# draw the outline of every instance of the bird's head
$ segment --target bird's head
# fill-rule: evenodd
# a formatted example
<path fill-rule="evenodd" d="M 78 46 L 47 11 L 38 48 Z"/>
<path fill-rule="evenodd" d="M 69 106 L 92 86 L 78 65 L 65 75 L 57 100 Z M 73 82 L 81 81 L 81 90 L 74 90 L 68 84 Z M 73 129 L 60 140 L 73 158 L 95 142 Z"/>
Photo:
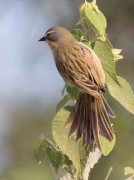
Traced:
<path fill-rule="evenodd" d="M 52 49 L 56 47 L 61 43 L 64 42 L 66 43 L 72 40 L 74 40 L 74 38 L 72 34 L 66 29 L 62 27 L 53 27 L 48 30 L 47 31 L 45 34 L 39 41 L 46 41 Z"/>

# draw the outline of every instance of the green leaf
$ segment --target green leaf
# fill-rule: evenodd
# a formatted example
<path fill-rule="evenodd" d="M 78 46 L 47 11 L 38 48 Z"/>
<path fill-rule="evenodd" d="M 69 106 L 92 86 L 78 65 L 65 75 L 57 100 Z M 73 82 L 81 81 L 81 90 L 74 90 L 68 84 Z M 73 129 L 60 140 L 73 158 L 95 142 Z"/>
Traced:
<path fill-rule="evenodd" d="M 71 99 L 76 100 L 78 99 L 79 93 L 79 89 L 78 88 L 74 86 L 66 85 L 66 90 L 69 95 Z"/>
<path fill-rule="evenodd" d="M 130 175 L 134 174 L 134 169 L 133 169 L 130 167 L 125 167 L 124 170 L 124 174 L 126 175 Z"/>
<path fill-rule="evenodd" d="M 71 98 L 67 95 L 63 97 L 63 98 L 58 104 L 56 108 L 56 112 L 58 112 L 70 99 Z"/>
<path fill-rule="evenodd" d="M 82 42 L 82 43 L 91 48 L 91 42 L 90 42 L 87 40 L 83 39 Z"/>
<path fill-rule="evenodd" d="M 47 148 L 46 149 L 46 153 L 48 157 L 50 162 L 55 169 L 56 172 L 58 172 L 58 169 L 62 166 L 63 162 L 63 158 L 61 154 L 61 152 L 56 152 L 51 149 Z"/>
<path fill-rule="evenodd" d="M 65 128 L 65 123 L 68 118 L 69 114 L 70 114 L 67 110 L 63 109 L 61 109 L 57 114 L 54 119 L 52 125 L 52 131 L 53 137 L 56 143 L 63 153 L 64 155 L 65 153 L 72 162 L 76 169 L 77 173 L 77 174 L 81 173 L 85 165 L 86 161 L 86 152 L 81 141 L 76 142 L 76 139 L 73 137 L 68 138 L 69 128 Z"/>
<path fill-rule="evenodd" d="M 35 149 L 38 154 L 39 149 L 41 145 L 41 140 L 37 140 L 39 141 L 36 141 L 35 145 Z"/>
<path fill-rule="evenodd" d="M 115 144 L 116 140 L 114 133 L 113 135 L 114 137 L 112 141 L 108 141 L 105 137 L 99 134 L 99 138 L 101 149 L 102 154 L 105 156 L 107 156 L 112 150 Z"/>
<path fill-rule="evenodd" d="M 36 160 L 40 163 L 47 157 L 49 161 L 54 168 L 56 172 L 57 172 L 59 168 L 63 166 L 63 165 L 68 166 L 72 165 L 72 163 L 68 158 L 67 156 L 63 154 L 61 150 L 52 142 L 46 139 L 42 139 L 44 140 L 37 141 L 36 144 L 35 150 L 34 152 L 34 156 Z"/>
<path fill-rule="evenodd" d="M 118 81 L 120 85 L 118 85 L 107 73 L 106 78 L 107 84 L 109 91 L 111 95 L 112 96 L 123 106 L 130 112 L 134 114 L 134 96 L 133 91 L 131 87 L 127 81 L 121 77 L 117 76 Z"/>
<path fill-rule="evenodd" d="M 81 41 L 83 37 L 82 31 L 79 29 L 73 29 L 73 31 L 71 32 L 77 41 Z"/>
<path fill-rule="evenodd" d="M 80 9 L 80 19 L 79 24 L 81 24 L 83 26 L 87 26 L 89 28 L 93 27 L 92 28 L 96 34 L 101 40 L 105 41 L 106 37 L 105 39 L 105 33 L 107 25 L 106 19 L 102 12 L 98 9 L 98 6 L 93 2 L 94 3 L 89 3 L 87 2 L 83 4 Z"/>
<path fill-rule="evenodd" d="M 64 157 L 64 156 L 60 150 L 51 142 L 47 140 L 44 140 L 43 144 L 44 143 L 45 152 L 50 162 L 55 169 L 56 173 L 57 172 L 59 168 L 63 165 Z"/>
<path fill-rule="evenodd" d="M 74 108 L 74 106 L 67 105 L 69 106 L 65 106 L 64 109 L 70 112 L 72 112 L 72 111 Z"/>
<path fill-rule="evenodd" d="M 69 160 L 68 156 L 64 154 L 64 160 L 63 165 L 65 165 L 67 167 L 71 165 L 72 165 L 72 161 L 70 160 Z"/>
<path fill-rule="evenodd" d="M 34 156 L 35 160 L 37 160 L 39 164 L 45 159 L 45 152 L 44 152 L 42 143 L 42 141 L 38 147 L 38 152 L 37 150 L 37 146 L 36 149 L 34 151 Z M 37 144 L 38 144 L 38 143 L 37 142 Z"/>
<path fill-rule="evenodd" d="M 66 86 L 65 84 L 61 92 L 61 93 L 63 97 L 66 89 Z"/>
<path fill-rule="evenodd" d="M 94 49 L 93 49 L 94 51 L 98 56 L 101 61 L 104 71 L 117 83 L 118 83 L 118 81 L 116 75 L 115 64 L 114 57 L 112 51 L 112 47 L 109 41 L 108 42 L 108 38 L 106 41 L 96 41 L 94 44 Z"/>

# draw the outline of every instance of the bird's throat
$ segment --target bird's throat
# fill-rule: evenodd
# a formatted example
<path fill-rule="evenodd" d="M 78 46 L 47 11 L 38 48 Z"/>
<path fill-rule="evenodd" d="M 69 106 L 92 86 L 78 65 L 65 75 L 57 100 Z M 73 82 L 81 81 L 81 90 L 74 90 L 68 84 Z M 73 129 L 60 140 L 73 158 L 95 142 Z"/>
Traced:
<path fill-rule="evenodd" d="M 47 39 L 47 42 L 53 52 L 55 52 L 56 48 L 57 50 L 58 44 L 56 42 L 48 41 Z"/>

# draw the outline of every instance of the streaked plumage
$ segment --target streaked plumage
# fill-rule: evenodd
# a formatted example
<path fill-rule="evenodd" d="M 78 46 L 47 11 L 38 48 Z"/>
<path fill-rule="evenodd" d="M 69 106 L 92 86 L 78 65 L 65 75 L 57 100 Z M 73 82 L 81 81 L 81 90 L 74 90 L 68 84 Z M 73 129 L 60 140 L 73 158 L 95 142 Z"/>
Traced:
<path fill-rule="evenodd" d="M 47 31 L 45 35 L 40 41 L 47 41 L 52 50 L 56 65 L 59 72 L 62 77 L 76 86 L 81 90 L 79 97 L 73 111 L 70 115 L 66 124 L 71 124 L 70 133 L 69 131 L 69 136 L 76 132 L 76 141 L 82 137 L 83 137 L 84 146 L 89 147 L 92 143 L 95 140 L 101 151 L 99 140 L 99 134 L 103 135 L 106 138 L 110 141 L 113 139 L 113 132 L 110 121 L 108 116 L 115 117 L 115 116 L 111 109 L 102 95 L 101 91 L 105 92 L 105 75 L 100 61 L 96 54 L 89 48 L 83 44 L 75 40 L 73 36 L 67 29 L 60 27 L 53 27 Z"/>

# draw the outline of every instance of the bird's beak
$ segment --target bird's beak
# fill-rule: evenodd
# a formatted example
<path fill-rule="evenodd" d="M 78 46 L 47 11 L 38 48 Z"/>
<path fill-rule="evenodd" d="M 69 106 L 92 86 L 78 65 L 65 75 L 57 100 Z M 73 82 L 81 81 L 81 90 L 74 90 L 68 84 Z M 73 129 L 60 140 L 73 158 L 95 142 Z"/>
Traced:
<path fill-rule="evenodd" d="M 38 41 L 45 41 L 46 39 L 46 37 L 44 36 Z"/>

